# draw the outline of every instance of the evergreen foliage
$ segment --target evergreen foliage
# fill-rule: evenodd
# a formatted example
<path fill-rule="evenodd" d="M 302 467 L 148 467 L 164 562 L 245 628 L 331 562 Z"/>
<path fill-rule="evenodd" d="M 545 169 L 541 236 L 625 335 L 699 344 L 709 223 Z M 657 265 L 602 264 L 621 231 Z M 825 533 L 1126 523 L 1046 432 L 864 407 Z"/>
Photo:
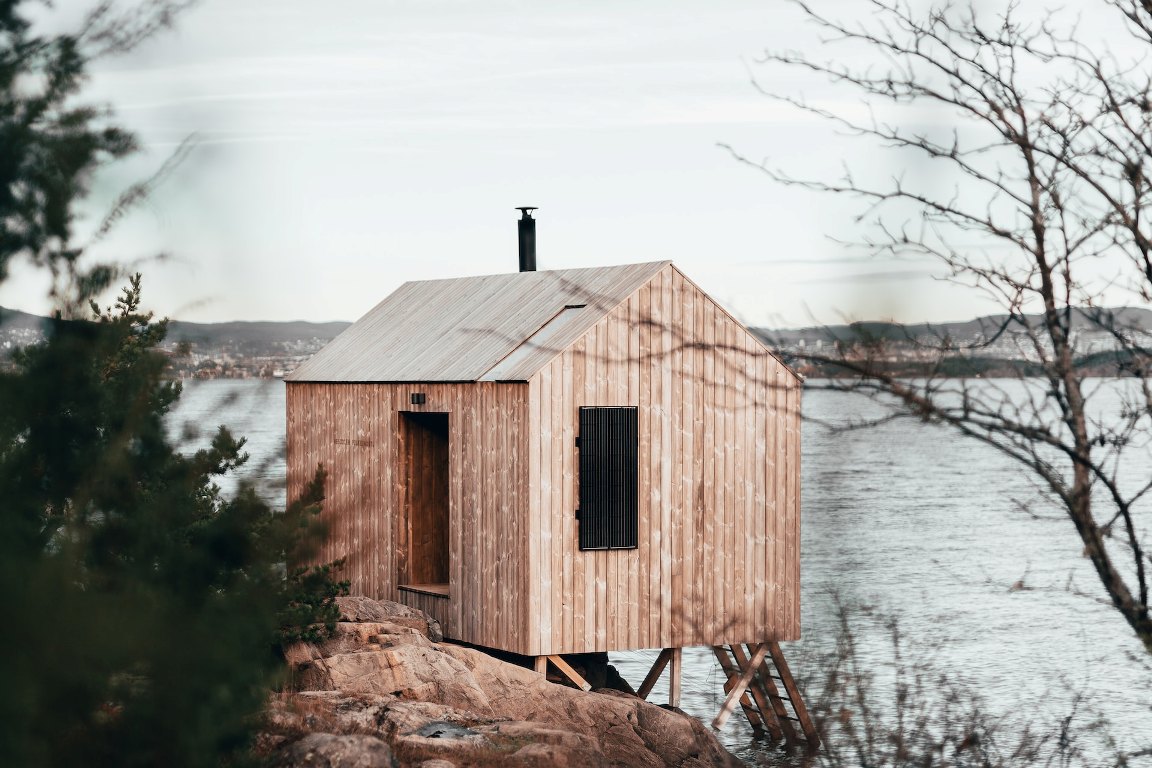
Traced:
<path fill-rule="evenodd" d="M 79 35 L 61 35 L 47 38 L 33 35 L 28 20 L 19 12 L 24 0 L 0 0 L 0 148 L 0 277 L 5 278 L 11 260 L 22 255 L 56 273 L 75 261 L 79 253 L 72 247 L 73 201 L 85 193 L 92 174 L 102 163 L 124 157 L 137 149 L 136 139 L 129 132 L 107 123 L 107 111 L 91 105 L 75 105 L 72 101 L 84 83 L 85 60 Z"/>
<path fill-rule="evenodd" d="M 164 379 L 166 359 L 157 349 L 167 326 L 141 310 L 141 276 L 132 276 L 114 306 L 101 308 L 90 300 L 118 276 L 107 266 L 81 268 L 83 249 L 72 244 L 73 209 L 99 165 L 135 150 L 132 134 L 110 124 L 108 111 L 71 103 L 84 79 L 86 39 L 106 53 L 168 24 L 179 3 L 151 2 L 119 19 L 108 4 L 98 5 L 81 35 L 34 37 L 17 0 L 0 0 L 0 280 L 15 258 L 51 270 L 60 307 L 45 342 L 17 353 L 14 370 L 0 375 L 0 595 L 5 629 L 0 634 L 0 762 L 7 766 L 110 765 L 203 766 L 244 763 L 261 708 L 284 667 L 278 649 L 284 640 L 319 638 L 336 620 L 333 598 L 344 587 L 331 581 L 328 568 L 288 567 L 312 558 L 323 533 L 316 515 L 323 497 L 323 472 L 286 511 L 276 512 L 248 486 L 226 497 L 216 480 L 245 463 L 244 442 L 222 427 L 208 448 L 185 457 L 167 439 L 163 419 L 180 395 L 180 386 Z M 148 187 L 139 184 L 118 202 L 106 221 L 112 224 Z M 87 304 L 95 315 L 91 320 L 65 319 Z"/>

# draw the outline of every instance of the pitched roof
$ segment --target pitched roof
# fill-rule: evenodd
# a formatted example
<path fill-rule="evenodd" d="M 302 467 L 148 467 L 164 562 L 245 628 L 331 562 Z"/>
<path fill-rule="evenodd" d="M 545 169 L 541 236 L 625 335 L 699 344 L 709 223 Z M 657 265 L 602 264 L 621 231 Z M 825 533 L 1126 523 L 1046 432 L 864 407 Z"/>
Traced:
<path fill-rule="evenodd" d="M 405 283 L 286 378 L 290 381 L 357 382 L 402 382 L 525 381 L 568 345 L 668 265 L 669 261 L 606 267 L 504 274 Z"/>

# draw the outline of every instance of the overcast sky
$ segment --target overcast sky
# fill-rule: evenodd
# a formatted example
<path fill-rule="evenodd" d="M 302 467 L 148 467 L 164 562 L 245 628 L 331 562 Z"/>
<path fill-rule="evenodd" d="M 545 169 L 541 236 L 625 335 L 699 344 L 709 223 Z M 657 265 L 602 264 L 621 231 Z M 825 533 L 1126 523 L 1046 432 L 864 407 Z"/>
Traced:
<path fill-rule="evenodd" d="M 796 9 L 778 0 L 563 2 L 428 0 L 276 0 L 204 0 L 169 31 L 130 56 L 99 62 L 87 94 L 114 106 L 122 123 L 140 133 L 146 153 L 101 175 L 93 201 L 103 206 L 125 185 L 146 175 L 190 135 L 196 146 L 165 186 L 98 252 L 102 257 L 143 261 L 146 303 L 161 314 L 185 320 L 355 320 L 404 281 L 516 270 L 516 205 L 538 205 L 538 262 L 550 269 L 669 259 L 749 324 L 790 326 L 850 319 L 962 320 L 994 309 L 973 294 L 934 280 L 931 263 L 860 258 L 830 238 L 851 236 L 853 205 L 781 188 L 754 169 L 740 165 L 718 143 L 804 171 L 835 172 L 843 161 L 870 162 L 859 146 L 762 97 L 749 80 L 762 51 L 796 46 L 819 56 L 821 42 Z M 43 312 L 43 285 L 18 268 L 16 278 L 0 287 L 0 304 Z M 762 85 L 772 91 L 794 87 L 777 72 L 761 71 Z M 857 2 L 829 0 L 825 5 L 851 12 Z"/>

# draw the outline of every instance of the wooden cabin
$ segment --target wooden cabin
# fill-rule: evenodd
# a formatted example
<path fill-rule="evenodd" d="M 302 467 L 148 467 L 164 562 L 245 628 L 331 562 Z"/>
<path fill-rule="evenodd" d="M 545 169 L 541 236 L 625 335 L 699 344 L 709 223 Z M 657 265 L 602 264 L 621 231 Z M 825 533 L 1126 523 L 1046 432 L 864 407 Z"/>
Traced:
<path fill-rule="evenodd" d="M 321 463 L 329 474 L 324 514 L 332 527 L 322 560 L 344 558 L 353 593 L 405 603 L 435 616 L 449 639 L 563 663 L 562 654 L 665 648 L 678 692 L 679 649 L 687 646 L 746 647 L 732 674 L 740 674 L 761 645 L 800 638 L 800 380 L 762 342 L 668 261 L 610 267 L 528 272 L 405 283 L 287 378 L 287 449 L 289 496 L 296 496 Z"/>

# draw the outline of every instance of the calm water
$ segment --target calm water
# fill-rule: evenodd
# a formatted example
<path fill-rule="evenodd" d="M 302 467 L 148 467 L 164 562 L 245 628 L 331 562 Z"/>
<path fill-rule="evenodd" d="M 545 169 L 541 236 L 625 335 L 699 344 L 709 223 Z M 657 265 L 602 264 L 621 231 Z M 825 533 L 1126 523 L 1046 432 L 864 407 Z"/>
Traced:
<path fill-rule="evenodd" d="M 1027 476 L 989 447 L 916 422 L 899 420 L 874 429 L 834 433 L 811 421 L 804 426 L 802 576 L 804 640 L 784 647 L 799 677 L 813 668 L 809 660 L 835 642 L 831 592 L 895 615 L 913 651 L 932 648 L 937 666 L 981 691 L 991 711 L 1011 718 L 1024 716 L 1047 728 L 1068 714 L 1074 694 L 1081 693 L 1110 722 L 1122 747 L 1152 744 L 1152 668 L 1129 660 L 1142 649 L 1113 610 L 1099 602 L 1095 578 L 1068 521 L 1037 520 L 1019 507 L 1038 498 Z M 206 444 L 219 423 L 248 438 L 248 474 L 277 504 L 284 501 L 284 385 L 278 381 L 208 381 L 189 383 L 171 421 L 173 436 L 183 436 L 189 448 Z M 685 650 L 683 708 L 709 723 L 721 704 L 723 679 L 711 654 L 703 649 Z M 868 411 L 869 405 L 850 395 L 816 391 L 805 394 L 805 415 L 838 424 Z M 766 760 L 766 747 L 751 741 L 751 730 L 737 713 L 720 736 L 730 748 L 753 763 Z M 862 653 L 884 668 L 887 634 L 876 622 L 860 625 Z M 612 657 L 626 678 L 638 685 L 656 652 L 636 652 Z M 667 700 L 663 682 L 650 700 Z M 1147 477 L 1152 464 L 1132 467 Z M 1009 591 L 1021 578 L 1029 589 Z"/>

